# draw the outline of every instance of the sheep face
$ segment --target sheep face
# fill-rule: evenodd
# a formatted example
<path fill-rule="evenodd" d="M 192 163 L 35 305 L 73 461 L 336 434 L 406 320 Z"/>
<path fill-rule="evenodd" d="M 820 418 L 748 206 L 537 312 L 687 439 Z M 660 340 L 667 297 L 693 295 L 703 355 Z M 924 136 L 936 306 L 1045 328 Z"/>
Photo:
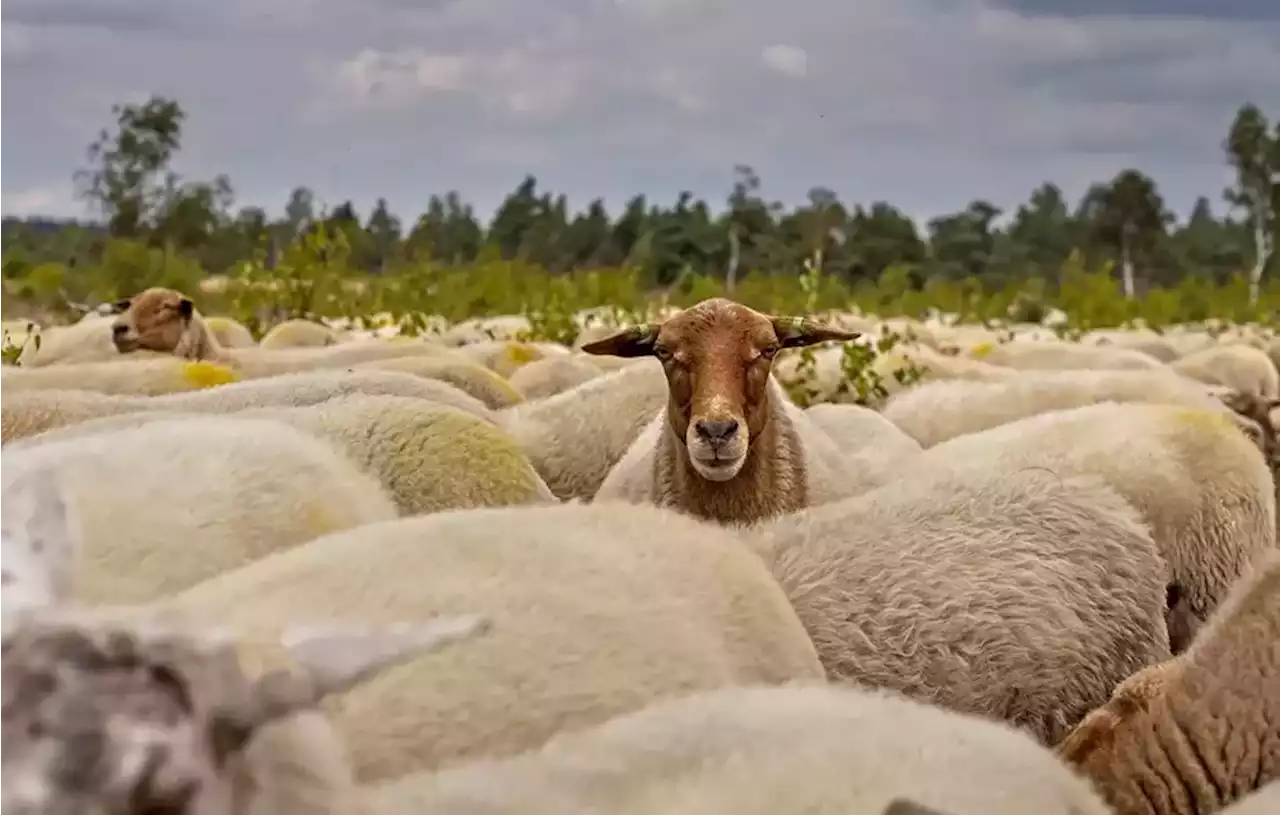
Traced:
<path fill-rule="evenodd" d="M 1117 686 L 1108 702 L 1085 717 L 1063 740 L 1057 747 L 1058 754 L 1069 764 L 1080 766 L 1093 754 L 1102 751 L 1110 751 L 1116 733 L 1125 727 L 1128 720 L 1149 708 L 1152 702 L 1162 694 L 1166 686 L 1172 681 L 1182 664 L 1179 657 L 1151 665 L 1128 677 Z"/>
<path fill-rule="evenodd" d="M 394 630 L 336 633 L 320 629 L 286 633 L 284 643 L 302 672 L 282 671 L 247 680 L 231 645 L 156 631 L 142 632 L 103 622 L 32 620 L 5 636 L 0 671 L 3 675 L 2 805 L 4 812 L 106 815 L 165 812 L 204 815 L 268 812 L 269 796 L 258 797 L 275 780 L 262 775 L 249 752 L 251 742 L 264 726 L 313 709 L 326 694 L 342 691 L 395 662 L 482 630 L 488 624 L 479 618 L 462 617 Z"/>
<path fill-rule="evenodd" d="M 121 312 L 112 325 L 113 341 L 118 352 L 125 353 L 140 350 L 173 353 L 182 345 L 191 325 L 195 310 L 191 299 L 174 290 L 162 288 L 150 288 L 132 298 L 119 301 L 114 305 Z"/>
<path fill-rule="evenodd" d="M 1276 425 L 1276 413 L 1280 408 L 1280 399 L 1263 397 L 1253 393 L 1229 390 L 1217 395 L 1241 420 L 1242 429 L 1258 445 L 1273 472 L 1280 475 L 1280 437 Z"/>
<path fill-rule="evenodd" d="M 773 359 L 780 349 L 807 346 L 823 341 L 857 339 L 857 333 L 826 327 L 802 318 L 768 316 L 726 299 L 715 298 L 703 301 L 661 323 L 634 327 L 582 347 L 583 352 L 630 357 L 653 355 L 663 364 L 669 387 L 668 421 L 677 438 L 684 441 L 693 470 L 709 481 L 727 481 L 740 473 L 746 461 L 751 440 L 761 435 L 770 417 L 769 381 Z"/>

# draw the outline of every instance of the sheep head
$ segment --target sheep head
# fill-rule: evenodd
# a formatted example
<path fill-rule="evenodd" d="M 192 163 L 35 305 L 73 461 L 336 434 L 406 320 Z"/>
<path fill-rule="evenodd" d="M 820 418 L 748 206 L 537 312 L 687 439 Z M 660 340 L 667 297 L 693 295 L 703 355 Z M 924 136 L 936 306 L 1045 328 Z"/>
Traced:
<path fill-rule="evenodd" d="M 116 348 L 121 353 L 144 350 L 181 355 L 191 344 L 189 337 L 196 314 L 193 301 L 178 291 L 158 287 L 148 289 L 132 297 L 118 301 L 114 307 L 120 312 L 112 327 L 112 338 Z"/>
<path fill-rule="evenodd" d="M 780 349 L 801 347 L 831 340 L 854 340 L 861 334 L 827 327 L 803 318 L 767 316 L 727 299 L 713 297 L 658 323 L 636 326 L 583 346 L 581 350 L 590 354 L 630 357 L 654 355 L 663 365 L 669 385 L 668 420 L 677 438 L 685 444 L 690 462 L 699 476 L 711 481 L 726 481 L 739 474 L 746 460 L 750 441 L 763 431 L 770 414 L 768 398 L 772 361 Z"/>
<path fill-rule="evenodd" d="M 1265 397 L 1250 392 L 1231 390 L 1226 390 L 1217 393 L 1218 398 L 1239 417 L 1248 422 L 1240 422 L 1242 429 L 1260 448 L 1273 472 L 1280 472 L 1280 435 L 1277 431 L 1275 413 L 1280 407 L 1280 399 L 1272 397 Z"/>
<path fill-rule="evenodd" d="M 263 727 L 314 709 L 322 697 L 351 687 L 392 664 L 481 631 L 488 623 L 477 617 L 448 618 L 420 624 L 378 629 L 315 628 L 290 631 L 281 639 L 300 672 L 275 671 L 256 679 L 245 678 L 231 644 L 157 630 L 151 631 L 100 621 L 49 618 L 28 621 L 3 638 L 3 677 L 3 781 L 0 792 L 6 813 L 82 813 L 108 815 L 163 812 L 214 815 L 255 811 L 253 796 L 269 779 L 257 779 L 247 748 Z"/>

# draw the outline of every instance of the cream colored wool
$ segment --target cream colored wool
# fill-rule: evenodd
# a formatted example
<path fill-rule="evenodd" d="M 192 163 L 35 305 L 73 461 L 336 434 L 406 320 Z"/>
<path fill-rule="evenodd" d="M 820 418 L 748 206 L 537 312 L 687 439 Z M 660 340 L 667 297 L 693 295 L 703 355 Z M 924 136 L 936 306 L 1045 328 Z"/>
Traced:
<path fill-rule="evenodd" d="M 1185 356 L 1172 363 L 1170 367 L 1175 371 L 1190 378 L 1212 385 L 1219 385 L 1238 391 L 1268 398 L 1280 397 L 1280 373 L 1265 352 L 1249 345 L 1232 344 L 1214 346 Z"/>
<path fill-rule="evenodd" d="M 969 355 L 987 363 L 1022 370 L 1156 370 L 1164 368 L 1163 363 L 1147 354 L 1133 349 L 1054 341 L 1017 341 L 991 346 L 980 346 L 970 349 Z"/>
<path fill-rule="evenodd" d="M 521 394 L 505 379 L 482 365 L 459 357 L 452 353 L 440 353 L 371 361 L 356 366 L 362 370 L 387 370 L 407 373 L 423 378 L 443 381 L 469 394 L 495 410 L 512 406 L 523 401 Z"/>
<path fill-rule="evenodd" d="M 131 356 L 106 362 L 51 365 L 37 368 L 0 366 L 0 384 L 7 399 L 11 394 L 42 389 L 82 390 L 115 395 L 151 396 L 196 390 L 237 381 L 241 378 L 239 372 L 229 366 L 207 361 L 192 362 L 166 356 L 157 358 L 135 358 Z"/>
<path fill-rule="evenodd" d="M 259 344 L 262 348 L 273 349 L 312 347 L 324 347 L 338 344 L 340 340 L 337 332 L 322 323 L 303 319 L 290 319 L 273 326 L 263 337 Z"/>
<path fill-rule="evenodd" d="M 369 526 L 314 541 L 308 546 L 221 576 L 163 603 L 161 611 L 178 619 L 217 620 L 243 636 L 271 641 L 282 621 L 378 623 L 450 615 L 463 608 L 493 621 L 489 634 L 463 647 L 395 668 L 329 705 L 334 723 L 347 742 L 358 781 L 374 781 L 477 758 L 510 755 L 539 746 L 555 734 L 589 726 L 661 699 L 728 685 L 822 679 L 814 650 L 789 603 L 758 557 L 727 531 L 652 507 L 568 504 L 449 512 Z"/>
<path fill-rule="evenodd" d="M 509 381 L 527 400 L 543 399 L 574 388 L 600 376 L 602 372 L 600 368 L 589 361 L 586 356 L 551 356 L 526 364 L 515 370 Z"/>
<path fill-rule="evenodd" d="M 1163 565 L 1148 529 L 1128 502 L 1095 479 L 1066 479 L 1036 469 L 1010 475 L 991 468 L 952 476 L 917 467 L 916 477 L 849 499 L 786 516 L 751 530 L 749 541 L 765 557 L 814 642 L 830 678 L 891 689 L 956 711 L 1003 720 L 1027 730 L 1047 745 L 1055 743 L 1088 712 L 1106 701 L 1113 687 L 1132 672 L 1169 657 Z"/>
<path fill-rule="evenodd" d="M 256 346 L 257 342 L 248 328 L 241 323 L 232 318 L 223 316 L 205 316 L 205 322 L 210 332 L 218 344 L 225 348 L 246 348 Z"/>

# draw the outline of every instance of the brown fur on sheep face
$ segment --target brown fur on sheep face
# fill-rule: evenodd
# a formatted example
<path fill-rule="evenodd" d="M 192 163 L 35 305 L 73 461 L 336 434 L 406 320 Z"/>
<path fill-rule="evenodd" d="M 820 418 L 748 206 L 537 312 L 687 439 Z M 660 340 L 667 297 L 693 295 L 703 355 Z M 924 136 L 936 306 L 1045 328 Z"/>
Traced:
<path fill-rule="evenodd" d="M 861 334 L 823 326 L 803 318 L 768 316 L 721 297 L 703 301 L 658 324 L 637 326 L 581 347 L 584 353 L 627 357 L 656 356 L 664 367 L 669 387 L 668 420 L 676 438 L 683 442 L 694 470 L 707 481 L 727 481 L 738 474 L 746 462 L 751 439 L 761 436 L 769 419 L 768 386 L 774 357 L 780 349 L 808 346 L 827 340 L 856 340 Z"/>
<path fill-rule="evenodd" d="M 190 334 L 195 312 L 193 301 L 178 291 L 158 287 L 148 289 L 130 298 L 116 302 L 116 308 L 121 312 L 112 325 L 113 342 L 120 353 L 144 350 L 182 355 L 185 347 L 191 344 Z"/>

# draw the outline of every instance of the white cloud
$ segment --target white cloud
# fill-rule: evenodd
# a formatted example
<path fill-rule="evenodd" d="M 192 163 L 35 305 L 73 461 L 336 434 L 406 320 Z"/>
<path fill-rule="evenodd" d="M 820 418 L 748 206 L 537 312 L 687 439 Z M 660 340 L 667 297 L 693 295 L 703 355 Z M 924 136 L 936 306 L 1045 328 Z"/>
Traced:
<path fill-rule="evenodd" d="M 808 56 L 804 49 L 789 45 L 771 45 L 761 50 L 761 58 L 765 65 L 780 74 L 793 78 L 804 78 L 808 71 Z"/>
<path fill-rule="evenodd" d="M 76 200 L 72 186 L 68 183 L 36 187 L 29 187 L 11 191 L 5 190 L 0 197 L 0 207 L 5 215 L 15 215 L 19 216 L 38 215 L 53 217 L 85 217 L 86 209 L 83 202 Z"/>

